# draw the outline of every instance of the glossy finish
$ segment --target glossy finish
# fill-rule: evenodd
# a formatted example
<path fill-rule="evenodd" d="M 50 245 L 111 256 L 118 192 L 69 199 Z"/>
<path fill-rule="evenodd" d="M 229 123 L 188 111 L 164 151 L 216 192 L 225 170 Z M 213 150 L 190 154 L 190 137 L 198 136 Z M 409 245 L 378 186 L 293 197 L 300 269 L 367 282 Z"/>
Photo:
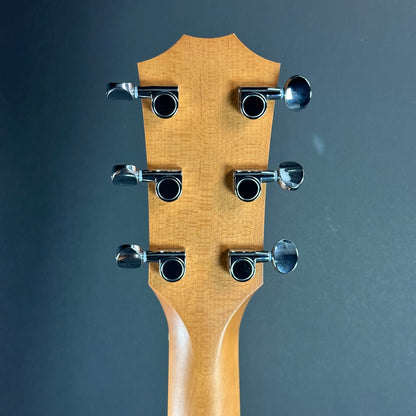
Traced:
<path fill-rule="evenodd" d="M 259 171 L 249 170 L 245 171 L 239 170 L 234 171 L 234 190 L 237 197 L 244 202 L 251 202 L 255 200 L 260 196 L 261 190 L 261 183 L 270 182 L 278 182 L 282 189 L 287 190 L 297 190 L 302 183 L 304 178 L 304 174 L 302 166 L 295 162 L 288 161 L 280 163 L 278 170 L 265 170 Z"/>
<path fill-rule="evenodd" d="M 123 186 L 128 186 L 137 185 L 141 180 L 141 171 L 137 170 L 136 166 L 132 165 L 115 165 L 112 169 L 111 179 L 114 185 Z"/>
<path fill-rule="evenodd" d="M 277 180 L 282 189 L 292 191 L 298 189 L 303 182 L 304 178 L 304 172 L 303 167 L 299 164 L 295 162 L 291 161 L 287 161 L 280 164 L 277 172 L 278 178 Z"/>
<path fill-rule="evenodd" d="M 311 86 L 307 79 L 299 75 L 296 75 L 289 78 L 286 82 L 283 89 L 281 88 L 253 87 L 239 87 L 239 94 L 240 110 L 242 114 L 251 119 L 257 119 L 263 116 L 267 109 L 267 101 L 272 100 L 283 100 L 289 110 L 298 111 L 304 108 L 309 102 L 312 96 Z"/>
<path fill-rule="evenodd" d="M 272 263 L 276 270 L 283 274 L 287 274 L 295 269 L 298 261 L 298 252 L 294 243 L 289 240 L 282 239 L 274 244 L 270 252 L 264 251 L 241 251 L 229 250 L 228 255 L 228 259 L 229 271 L 232 277 L 238 281 L 242 282 L 250 280 L 255 274 L 257 262 L 272 262 Z"/>
<path fill-rule="evenodd" d="M 142 265 L 144 255 L 142 250 L 141 250 L 140 246 L 131 244 L 129 245 L 123 245 L 119 246 L 118 251 L 116 255 L 116 261 L 118 266 L 124 268 L 138 268 Z"/>
<path fill-rule="evenodd" d="M 108 99 L 113 100 L 132 100 L 138 98 L 137 93 L 137 87 L 130 83 L 125 82 L 123 83 L 107 83 L 106 95 Z"/>
<path fill-rule="evenodd" d="M 270 253 L 272 263 L 276 270 L 283 274 L 289 273 L 295 269 L 297 265 L 298 259 L 298 251 L 295 245 L 292 241 L 283 239 L 275 243 Z"/>
<path fill-rule="evenodd" d="M 301 76 L 297 75 L 293 76 L 286 81 L 284 88 L 284 100 L 286 105 L 289 109 L 294 111 L 298 111 L 306 107 L 312 97 L 312 93 L 310 84 L 308 80 Z"/>
<path fill-rule="evenodd" d="M 167 281 L 172 282 L 180 280 L 186 272 L 186 261 L 185 252 L 173 251 L 143 251 L 140 246 L 132 244 L 119 246 L 116 256 L 116 261 L 118 266 L 124 268 L 139 268 L 142 263 L 155 262 L 159 262 L 159 273 Z"/>
<path fill-rule="evenodd" d="M 156 182 L 155 190 L 158 197 L 165 202 L 172 202 L 178 199 L 182 192 L 182 172 L 179 170 L 139 170 L 133 165 L 115 165 L 113 168 L 111 177 L 113 184 L 125 186 L 135 185 L 141 182 Z"/>
<path fill-rule="evenodd" d="M 135 86 L 131 83 L 124 82 L 122 83 L 116 83 L 112 82 L 107 84 L 106 95 L 108 99 L 113 100 L 128 100 L 128 101 L 139 98 L 145 99 L 150 98 L 152 102 L 152 110 L 154 114 L 161 118 L 170 118 L 177 113 L 179 102 L 179 96 L 178 87 L 170 86 L 153 86 L 145 87 Z"/>

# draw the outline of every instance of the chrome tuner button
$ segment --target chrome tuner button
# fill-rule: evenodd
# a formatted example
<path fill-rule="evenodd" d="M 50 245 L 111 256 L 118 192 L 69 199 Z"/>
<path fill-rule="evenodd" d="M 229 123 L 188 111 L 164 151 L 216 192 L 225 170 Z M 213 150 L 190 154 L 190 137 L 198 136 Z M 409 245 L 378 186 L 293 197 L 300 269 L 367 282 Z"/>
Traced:
<path fill-rule="evenodd" d="M 251 202 L 255 200 L 260 196 L 261 190 L 261 183 L 270 182 L 278 182 L 281 187 L 286 190 L 297 190 L 303 181 L 304 175 L 302 166 L 295 162 L 287 161 L 280 164 L 278 170 L 275 171 L 271 170 L 255 171 L 249 170 L 245 171 L 241 170 L 234 170 L 234 189 L 235 193 L 239 199 L 245 202 Z"/>
<path fill-rule="evenodd" d="M 139 170 L 133 165 L 115 165 L 113 168 L 111 178 L 114 185 L 135 185 L 141 182 L 155 182 L 156 186 L 155 190 L 158 197 L 165 202 L 171 202 L 177 200 L 180 196 L 182 192 L 182 172 L 179 170 L 156 170 L 152 171 L 148 170 Z"/>
<path fill-rule="evenodd" d="M 176 114 L 178 107 L 179 94 L 178 87 L 170 86 L 153 86 L 145 87 L 135 86 L 131 83 L 107 83 L 106 97 L 111 100 L 131 100 L 139 98 L 146 99 L 151 99 L 151 106 L 154 114 L 161 118 L 169 118 Z"/>
<path fill-rule="evenodd" d="M 287 80 L 284 86 L 284 100 L 286 105 L 289 109 L 294 111 L 298 111 L 306 107 L 310 100 L 312 96 L 312 92 L 311 87 L 309 81 L 305 78 L 299 75 L 295 75 Z"/>
<path fill-rule="evenodd" d="M 266 251 L 243 251 L 229 250 L 228 255 L 229 267 L 229 271 L 232 277 L 236 280 L 242 282 L 250 280 L 255 274 L 257 262 L 272 262 L 272 263 L 276 270 L 283 274 L 287 274 L 295 269 L 298 261 L 298 251 L 294 243 L 289 240 L 282 239 L 274 244 L 270 252 Z"/>
<path fill-rule="evenodd" d="M 272 263 L 275 269 L 279 272 L 283 274 L 289 273 L 295 269 L 297 265 L 298 259 L 298 252 L 297 248 L 293 242 L 289 240 L 283 239 L 274 244 L 270 253 Z"/>
<path fill-rule="evenodd" d="M 116 165 L 113 166 L 111 178 L 114 185 L 128 186 L 135 185 L 139 182 L 140 174 L 135 165 Z"/>
<path fill-rule="evenodd" d="M 302 183 L 304 179 L 304 172 L 303 167 L 299 164 L 295 162 L 291 161 L 281 162 L 277 171 L 277 177 L 278 177 L 277 181 L 282 189 L 292 191 L 298 189 Z"/>
<path fill-rule="evenodd" d="M 129 245 L 125 245 L 119 246 L 118 251 L 116 257 L 116 261 L 118 266 L 124 268 L 139 268 L 143 261 L 143 252 L 140 247 L 141 246 L 131 244 Z"/>
<path fill-rule="evenodd" d="M 139 268 L 142 263 L 157 262 L 159 263 L 159 273 L 164 279 L 170 282 L 174 282 L 179 280 L 184 276 L 186 269 L 186 259 L 185 252 L 177 251 L 143 251 L 140 246 L 132 244 L 119 246 L 116 256 L 116 262 L 119 267 L 126 268 Z"/>
<path fill-rule="evenodd" d="M 111 100 L 125 100 L 129 101 L 137 98 L 137 87 L 130 83 L 108 83 L 106 93 L 107 98 Z"/>
<path fill-rule="evenodd" d="M 284 100 L 287 107 L 291 110 L 297 111 L 303 109 L 309 102 L 312 96 L 311 86 L 307 79 L 299 75 L 295 75 L 287 80 L 283 88 L 253 87 L 239 87 L 239 94 L 240 110 L 243 115 L 251 119 L 257 119 L 264 115 L 267 109 L 267 100 Z"/>

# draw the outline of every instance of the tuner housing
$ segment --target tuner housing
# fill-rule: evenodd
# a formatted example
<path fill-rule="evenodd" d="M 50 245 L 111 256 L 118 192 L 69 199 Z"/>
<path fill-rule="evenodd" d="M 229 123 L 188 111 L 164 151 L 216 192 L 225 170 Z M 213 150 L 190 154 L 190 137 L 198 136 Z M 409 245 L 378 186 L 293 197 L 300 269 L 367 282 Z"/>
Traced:
<path fill-rule="evenodd" d="M 177 200 L 181 196 L 182 190 L 182 172 L 179 170 L 139 170 L 133 165 L 115 165 L 113 168 L 111 177 L 113 184 L 125 186 L 126 185 L 135 185 L 141 182 L 155 182 L 156 184 L 155 190 L 158 197 L 165 202 L 172 202 Z"/>
<path fill-rule="evenodd" d="M 175 282 L 179 280 L 184 276 L 186 269 L 186 254 L 182 251 L 143 251 L 140 246 L 135 244 L 125 244 L 120 246 L 116 255 L 116 262 L 119 267 L 124 268 L 139 268 L 144 263 L 156 262 L 159 263 L 159 272 L 162 278 L 169 282 Z"/>
<path fill-rule="evenodd" d="M 295 245 L 291 240 L 281 239 L 275 243 L 270 251 L 244 251 L 228 250 L 228 260 L 229 272 L 234 279 L 240 282 L 245 282 L 251 279 L 255 274 L 257 262 L 272 262 L 273 265 L 276 271 L 283 274 L 288 274 L 296 268 L 298 259 L 298 251 Z"/>
<path fill-rule="evenodd" d="M 113 100 L 126 100 L 128 101 L 139 98 L 146 99 L 151 99 L 151 107 L 154 114 L 161 118 L 169 118 L 175 115 L 178 109 L 179 101 L 179 92 L 178 87 L 172 86 L 151 86 L 145 87 L 135 86 L 131 83 L 125 82 L 120 83 L 112 82 L 107 84 L 106 94 L 108 99 Z"/>
<path fill-rule="evenodd" d="M 293 111 L 298 111 L 304 108 L 309 102 L 312 96 L 311 86 L 307 79 L 299 75 L 294 75 L 287 80 L 283 88 L 255 87 L 239 87 L 239 96 L 240 110 L 243 115 L 250 119 L 257 119 L 263 116 L 267 109 L 267 102 L 270 100 L 284 100 L 287 108 Z"/>
<path fill-rule="evenodd" d="M 303 167 L 296 162 L 290 161 L 280 163 L 278 170 L 264 170 L 260 171 L 252 170 L 235 170 L 233 174 L 234 180 L 234 190 L 237 197 L 244 202 L 251 202 L 255 200 L 260 196 L 262 183 L 277 182 L 282 189 L 289 191 L 297 190 L 303 182 L 304 176 Z"/>

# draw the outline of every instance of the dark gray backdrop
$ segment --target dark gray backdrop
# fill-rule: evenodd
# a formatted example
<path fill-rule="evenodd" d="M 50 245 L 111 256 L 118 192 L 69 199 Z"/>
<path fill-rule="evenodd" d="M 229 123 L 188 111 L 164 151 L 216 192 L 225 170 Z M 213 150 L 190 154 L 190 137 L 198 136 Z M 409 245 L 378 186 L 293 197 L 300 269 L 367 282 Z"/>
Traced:
<path fill-rule="evenodd" d="M 287 159 L 302 162 L 307 173 L 303 188 L 295 193 L 284 193 L 271 185 L 267 197 L 265 245 L 268 249 L 276 238 L 293 238 L 301 253 L 299 268 L 285 281 L 267 267 L 264 286 L 250 302 L 241 327 L 241 415 L 373 415 L 414 415 L 416 386 L 415 278 L 415 136 L 415 1 L 229 1 L 81 1 L 7 2 L 1 14 L 1 165 L 0 400 L 0 415 L 162 415 L 166 413 L 168 349 L 167 328 L 161 307 L 147 285 L 147 268 L 130 272 L 115 268 L 114 253 L 118 244 L 131 241 L 147 246 L 147 197 L 145 188 L 113 188 L 108 177 L 112 164 L 130 162 L 145 167 L 144 137 L 139 103 L 108 103 L 104 97 L 105 84 L 111 80 L 137 80 L 136 62 L 153 57 L 170 47 L 183 33 L 211 38 L 235 32 L 250 49 L 269 59 L 282 62 L 281 83 L 294 72 L 306 75 L 312 82 L 314 97 L 306 111 L 294 114 L 278 106 L 272 137 L 270 168 Z"/>

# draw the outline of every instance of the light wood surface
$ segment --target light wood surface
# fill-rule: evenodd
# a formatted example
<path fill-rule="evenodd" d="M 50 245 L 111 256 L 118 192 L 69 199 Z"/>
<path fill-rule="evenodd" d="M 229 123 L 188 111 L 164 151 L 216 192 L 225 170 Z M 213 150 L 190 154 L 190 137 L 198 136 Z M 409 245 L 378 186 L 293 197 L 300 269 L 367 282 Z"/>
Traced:
<path fill-rule="evenodd" d="M 277 86 L 280 64 L 264 59 L 251 51 L 234 35 L 210 39 L 192 37 L 184 35 L 175 45 L 157 57 L 138 63 L 140 86 L 161 85 L 174 85 L 179 87 L 179 110 L 171 119 L 160 119 L 153 114 L 148 100 L 143 100 L 143 111 L 148 169 L 181 169 L 183 173 L 183 193 L 177 201 L 167 204 L 156 197 L 153 186 L 149 186 L 149 250 L 180 249 L 186 250 L 186 275 L 179 281 L 171 284 L 160 277 L 157 264 L 149 264 L 149 283 L 163 307 L 169 325 L 169 365 L 168 416 L 240 416 L 238 348 L 239 325 L 245 308 L 253 294 L 263 283 L 262 265 L 258 263 L 256 274 L 250 281 L 242 283 L 233 279 L 228 272 L 226 253 L 228 249 L 263 250 L 265 187 L 259 200 L 249 203 L 242 202 L 235 196 L 232 186 L 232 170 L 237 169 L 267 169 L 274 102 L 269 102 L 267 113 L 259 120 L 248 120 L 238 110 L 238 86 Z"/>

